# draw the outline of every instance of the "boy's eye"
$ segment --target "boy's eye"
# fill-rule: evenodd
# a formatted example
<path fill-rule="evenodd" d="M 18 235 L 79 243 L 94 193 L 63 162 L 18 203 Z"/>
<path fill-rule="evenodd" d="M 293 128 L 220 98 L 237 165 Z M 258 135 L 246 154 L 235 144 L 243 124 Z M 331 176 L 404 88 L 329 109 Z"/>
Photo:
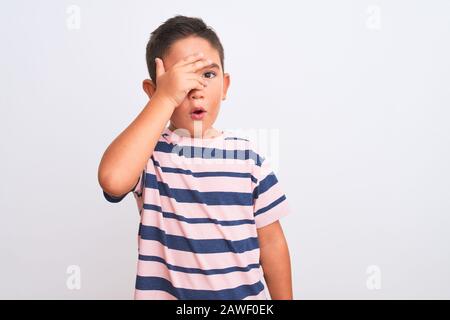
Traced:
<path fill-rule="evenodd" d="M 211 74 L 213 74 L 215 77 L 215 73 L 211 71 L 209 72 L 205 72 L 204 75 Z M 209 77 L 207 76 L 207 78 L 211 78 Z"/>

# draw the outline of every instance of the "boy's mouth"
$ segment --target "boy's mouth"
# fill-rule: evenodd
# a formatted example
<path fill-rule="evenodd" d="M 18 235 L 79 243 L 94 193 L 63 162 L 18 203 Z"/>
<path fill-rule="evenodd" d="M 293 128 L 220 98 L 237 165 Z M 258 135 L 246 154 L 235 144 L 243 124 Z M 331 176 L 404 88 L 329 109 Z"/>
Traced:
<path fill-rule="evenodd" d="M 207 112 L 203 107 L 199 106 L 200 107 L 195 107 L 191 112 L 191 118 L 194 120 L 202 120 L 205 115 Z"/>

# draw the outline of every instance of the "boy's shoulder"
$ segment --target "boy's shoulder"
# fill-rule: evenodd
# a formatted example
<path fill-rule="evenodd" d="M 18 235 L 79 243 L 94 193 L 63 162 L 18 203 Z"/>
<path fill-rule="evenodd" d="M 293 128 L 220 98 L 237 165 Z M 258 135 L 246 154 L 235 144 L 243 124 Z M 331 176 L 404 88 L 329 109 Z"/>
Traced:
<path fill-rule="evenodd" d="M 260 147 L 261 142 L 257 135 L 252 134 L 252 131 L 248 132 L 237 131 L 227 130 L 225 136 L 224 140 L 232 141 L 236 141 L 236 145 L 240 145 L 237 149 L 246 151 L 246 158 L 251 159 L 254 164 L 261 167 L 261 163 L 266 159 L 263 148 Z"/>
<path fill-rule="evenodd" d="M 251 143 L 250 139 L 246 136 L 245 135 L 241 135 L 232 131 L 228 130 L 224 130 L 224 140 L 244 141 L 250 143 Z"/>
<path fill-rule="evenodd" d="M 220 142 L 220 140 L 229 141 L 236 141 L 236 143 L 240 145 L 244 144 L 248 147 L 254 148 L 254 145 L 250 137 L 244 133 L 239 132 L 234 130 L 224 129 L 219 137 L 217 137 L 216 142 Z M 186 143 L 190 139 L 185 139 L 167 128 L 165 128 L 161 134 L 158 142 L 175 143 L 179 142 Z M 244 143 L 239 143 L 240 140 Z M 227 144 L 230 145 L 230 143 Z"/>

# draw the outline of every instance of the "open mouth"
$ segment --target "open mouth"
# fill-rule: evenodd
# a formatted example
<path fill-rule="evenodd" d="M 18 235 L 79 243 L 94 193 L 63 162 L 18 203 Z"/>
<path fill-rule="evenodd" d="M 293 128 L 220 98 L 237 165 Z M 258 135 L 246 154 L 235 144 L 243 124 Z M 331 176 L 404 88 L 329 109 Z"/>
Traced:
<path fill-rule="evenodd" d="M 202 112 L 206 112 L 206 110 L 201 106 L 197 106 L 199 107 L 195 107 L 192 111 L 191 113 L 195 113 L 198 114 Z"/>
<path fill-rule="evenodd" d="M 191 113 L 191 118 L 194 120 L 201 120 L 207 112 L 203 107 L 196 107 Z"/>

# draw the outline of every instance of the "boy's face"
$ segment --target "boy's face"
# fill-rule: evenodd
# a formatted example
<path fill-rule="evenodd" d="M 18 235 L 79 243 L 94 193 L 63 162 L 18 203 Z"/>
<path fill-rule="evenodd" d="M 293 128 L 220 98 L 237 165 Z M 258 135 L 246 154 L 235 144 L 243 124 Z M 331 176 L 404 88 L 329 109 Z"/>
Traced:
<path fill-rule="evenodd" d="M 196 72 L 200 75 L 208 82 L 208 86 L 202 89 L 194 89 L 189 92 L 182 103 L 176 108 L 170 119 L 171 124 L 169 128 L 173 130 L 181 128 L 189 130 L 192 137 L 194 136 L 194 124 L 195 126 L 195 135 L 201 134 L 203 136 L 206 130 L 211 129 L 218 115 L 220 107 L 221 101 L 225 99 L 230 82 L 230 78 L 229 74 L 223 72 L 218 51 L 210 45 L 208 41 L 202 38 L 193 36 L 176 41 L 173 45 L 166 56 L 162 57 L 166 71 L 180 60 L 190 55 L 200 52 L 204 52 L 204 58 L 209 59 L 220 67 L 216 68 L 205 68 Z M 207 111 L 202 120 L 192 120 L 191 113 L 195 106 L 201 106 Z M 155 85 L 149 80 L 144 80 L 144 89 L 151 98 L 155 90 Z"/>

